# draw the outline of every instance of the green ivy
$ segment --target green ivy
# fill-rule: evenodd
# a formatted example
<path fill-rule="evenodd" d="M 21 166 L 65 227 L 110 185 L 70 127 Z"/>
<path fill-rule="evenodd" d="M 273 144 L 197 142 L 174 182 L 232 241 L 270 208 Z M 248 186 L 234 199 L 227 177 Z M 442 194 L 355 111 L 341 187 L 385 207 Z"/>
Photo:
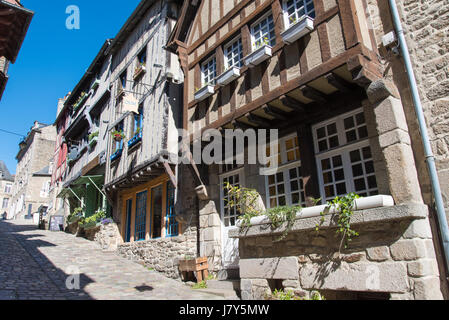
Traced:
<path fill-rule="evenodd" d="M 353 237 L 359 236 L 359 233 L 352 229 L 350 222 L 352 216 L 355 203 L 355 200 L 360 198 L 360 196 L 354 193 L 350 193 L 342 197 L 335 197 L 332 201 L 328 202 L 326 209 L 321 213 L 321 218 L 320 223 L 316 225 L 316 232 L 321 227 L 325 220 L 325 215 L 333 208 L 335 209 L 337 217 L 337 227 L 336 234 L 342 234 L 342 237 L 340 245 L 340 251 L 344 242 L 344 247 L 347 248 Z"/>
<path fill-rule="evenodd" d="M 228 201 L 228 205 L 232 206 L 236 206 L 238 212 L 243 214 L 238 218 L 242 223 L 242 227 L 251 227 L 251 218 L 265 214 L 270 220 L 272 229 L 279 229 L 286 221 L 287 223 L 286 228 L 280 237 L 275 240 L 275 243 L 285 239 L 292 227 L 296 218 L 296 213 L 301 210 L 301 206 L 283 206 L 270 209 L 264 212 L 259 209 L 258 204 L 259 193 L 254 189 L 242 188 L 225 183 L 225 192 L 228 192 L 231 200 Z"/>
<path fill-rule="evenodd" d="M 281 227 L 287 221 L 287 225 L 281 236 L 275 240 L 276 243 L 285 239 L 293 226 L 296 219 L 297 212 L 301 210 L 301 206 L 282 206 L 273 208 L 267 210 L 266 215 L 270 219 L 272 228 L 277 229 Z"/>
<path fill-rule="evenodd" d="M 92 227 L 96 226 L 97 223 L 101 221 L 101 219 L 102 219 L 106 218 L 106 212 L 102 210 L 99 210 L 93 215 L 87 218 L 83 219 L 81 226 L 86 229 Z"/>

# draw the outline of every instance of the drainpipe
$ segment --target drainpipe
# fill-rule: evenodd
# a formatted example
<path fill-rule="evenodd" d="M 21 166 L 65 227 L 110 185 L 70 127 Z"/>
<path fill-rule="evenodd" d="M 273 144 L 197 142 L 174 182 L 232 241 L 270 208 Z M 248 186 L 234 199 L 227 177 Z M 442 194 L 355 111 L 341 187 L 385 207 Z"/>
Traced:
<path fill-rule="evenodd" d="M 399 42 L 400 49 L 405 65 L 409 82 L 420 131 L 430 178 L 436 207 L 438 222 L 443 244 L 443 249 L 447 268 L 449 268 L 449 230 L 445 210 L 435 163 L 435 158 L 432 151 L 430 143 L 422 106 L 416 82 L 408 49 L 395 0 L 389 0 L 394 26 Z"/>

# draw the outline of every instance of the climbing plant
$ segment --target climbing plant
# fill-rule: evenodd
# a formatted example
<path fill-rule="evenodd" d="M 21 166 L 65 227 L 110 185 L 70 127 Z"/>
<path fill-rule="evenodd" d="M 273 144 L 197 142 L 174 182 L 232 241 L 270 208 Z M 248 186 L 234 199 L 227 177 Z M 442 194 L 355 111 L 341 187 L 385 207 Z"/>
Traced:
<path fill-rule="evenodd" d="M 354 212 L 355 200 L 360 198 L 360 196 L 354 193 L 350 193 L 346 195 L 341 197 L 338 196 L 328 203 L 325 210 L 321 214 L 321 218 L 320 223 L 316 225 L 316 232 L 321 227 L 325 220 L 325 215 L 328 214 L 331 209 L 334 208 L 336 213 L 335 214 L 337 217 L 337 227 L 336 234 L 342 234 L 342 237 L 339 250 L 341 251 L 342 245 L 347 248 L 353 237 L 359 236 L 359 233 L 352 229 L 350 222 L 352 216 Z"/>
<path fill-rule="evenodd" d="M 237 186 L 233 186 L 228 183 L 225 186 L 226 193 L 227 191 L 231 200 L 227 201 L 230 206 L 236 206 L 237 210 L 243 214 L 239 218 L 242 223 L 242 227 L 250 227 L 251 225 L 250 221 L 254 217 L 264 214 L 270 219 L 272 229 L 278 229 L 287 221 L 287 226 L 279 238 L 275 239 L 275 243 L 284 240 L 293 226 L 296 217 L 296 213 L 301 210 L 301 206 L 283 206 L 272 208 L 266 211 L 261 210 L 258 204 L 259 194 L 255 189 L 241 188 Z"/>

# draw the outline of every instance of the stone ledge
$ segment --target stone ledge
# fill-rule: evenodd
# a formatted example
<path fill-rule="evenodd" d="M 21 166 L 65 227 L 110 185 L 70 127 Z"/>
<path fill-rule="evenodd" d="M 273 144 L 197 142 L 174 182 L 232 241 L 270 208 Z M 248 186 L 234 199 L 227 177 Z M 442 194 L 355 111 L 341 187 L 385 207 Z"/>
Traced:
<path fill-rule="evenodd" d="M 356 211 L 351 219 L 351 224 L 355 225 L 367 223 L 383 222 L 403 220 L 425 219 L 428 215 L 428 209 L 426 205 L 422 204 L 409 203 L 409 204 L 398 205 L 389 207 L 382 207 L 371 209 Z M 268 236 L 279 234 L 286 230 L 286 222 L 283 226 L 273 231 L 270 224 L 257 225 L 246 228 L 236 228 L 229 231 L 229 238 L 240 238 L 255 237 L 267 235 Z M 320 223 L 321 216 L 317 217 L 313 217 L 300 219 L 296 220 L 290 232 L 302 232 L 316 229 L 316 225 Z M 336 222 L 332 220 L 333 215 L 326 215 L 324 223 L 321 225 L 320 229 L 336 227 Z"/>

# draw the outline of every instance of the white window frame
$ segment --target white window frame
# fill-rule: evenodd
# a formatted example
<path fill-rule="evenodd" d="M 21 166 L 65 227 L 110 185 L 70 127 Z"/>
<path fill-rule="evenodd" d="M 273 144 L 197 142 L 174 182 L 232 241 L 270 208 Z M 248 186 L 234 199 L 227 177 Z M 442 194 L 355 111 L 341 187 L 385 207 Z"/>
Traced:
<path fill-rule="evenodd" d="M 243 65 L 243 47 L 242 38 L 239 36 L 229 42 L 224 48 L 224 60 L 225 70 L 235 67 L 240 69 Z M 233 47 L 234 43 L 235 45 L 237 42 L 238 58 L 238 62 L 231 64 L 230 65 L 230 60 L 228 57 L 229 49 Z M 233 59 L 235 59 L 235 54 L 232 52 Z"/>
<path fill-rule="evenodd" d="M 292 15 L 289 15 L 288 10 L 287 4 L 288 0 L 284 0 L 283 2 L 283 6 L 284 20 L 285 29 L 287 29 L 306 18 L 307 17 L 314 19 L 311 15 L 309 14 L 313 12 L 316 17 L 316 11 L 315 6 L 313 10 L 314 11 L 308 11 L 306 6 L 310 4 L 310 3 L 314 6 L 313 0 L 292 0 L 294 3 L 295 10 L 293 16 L 294 15 L 296 19 L 295 22 L 291 22 L 290 18 Z M 302 8 L 304 8 L 304 15 L 300 16 L 298 15 L 298 11 Z"/>
<path fill-rule="evenodd" d="M 298 137 L 297 133 L 292 133 L 283 137 L 278 140 L 278 149 L 279 153 L 276 154 L 277 157 L 280 152 L 281 158 L 281 164 L 275 169 L 269 169 L 264 171 L 265 179 L 266 200 L 267 208 L 271 208 L 271 196 L 269 190 L 269 176 L 275 175 L 282 172 L 284 177 L 284 192 L 286 199 L 286 205 L 292 205 L 291 189 L 291 185 L 290 170 L 294 168 L 301 167 L 301 159 L 297 159 L 293 161 L 288 162 L 286 145 L 286 141 L 292 138 Z M 301 200 L 299 205 L 305 206 L 306 202 L 301 195 L 301 192 L 304 192 L 304 189 L 299 188 Z M 273 155 L 270 149 L 270 160 Z M 302 180 L 302 177 L 298 177 L 297 180 Z M 299 149 L 300 155 L 302 151 Z"/>
<path fill-rule="evenodd" d="M 12 188 L 12 184 L 8 184 L 8 182 L 5 186 L 5 193 L 11 193 Z"/>
<path fill-rule="evenodd" d="M 320 192 L 323 202 L 330 199 L 326 197 L 325 190 L 325 186 L 323 176 L 322 160 L 334 157 L 338 155 L 342 156 L 342 166 L 344 173 L 344 181 L 346 185 L 346 193 L 355 192 L 354 178 L 352 170 L 352 165 L 350 157 L 350 152 L 361 148 L 370 147 L 372 154 L 372 148 L 369 142 L 369 138 L 368 137 L 348 143 L 346 137 L 346 130 L 344 127 L 344 119 L 363 112 L 363 108 L 358 108 L 358 109 L 342 114 L 322 122 L 316 124 L 312 126 L 313 137 L 314 141 L 315 153 L 318 175 Z M 325 151 L 319 152 L 317 129 L 328 125 L 335 122 L 337 126 L 337 132 L 339 140 L 339 146 Z M 376 189 L 367 187 L 366 192 L 373 192 L 378 191 L 378 185 Z M 376 172 L 369 174 L 364 174 L 365 178 L 372 175 L 376 176 Z M 334 180 L 332 184 L 336 184 Z M 365 126 L 366 124 L 366 118 L 365 120 Z"/>
<path fill-rule="evenodd" d="M 2 207 L 2 209 L 4 209 L 8 208 L 9 204 L 9 198 L 3 198 Z M 6 200 L 6 204 L 5 206 L 5 202 Z"/>
<path fill-rule="evenodd" d="M 215 80 L 217 76 L 217 64 L 216 57 L 217 56 L 213 55 L 202 63 L 201 66 L 201 81 L 202 87 L 206 86 L 207 85 L 215 85 Z M 213 62 L 213 78 L 209 80 L 211 81 L 206 81 L 206 76 L 205 71 L 208 71 L 208 78 L 210 78 L 210 73 L 209 75 L 210 70 L 209 67 L 205 68 L 206 65 L 209 65 L 210 62 Z"/>
<path fill-rule="evenodd" d="M 224 194 L 224 179 L 229 178 L 229 177 L 238 175 L 239 177 L 239 184 L 240 188 L 244 187 L 245 185 L 245 181 L 244 168 L 238 168 L 236 169 L 235 169 L 219 175 L 220 183 L 219 185 L 220 189 L 220 214 L 223 225 L 226 228 L 234 226 L 232 225 L 226 226 L 225 221 L 226 218 L 224 214 L 226 203 L 225 205 Z M 236 215 L 235 219 L 235 223 L 237 222 L 238 218 Z"/>
<path fill-rule="evenodd" d="M 275 29 L 274 20 L 274 18 L 272 13 L 271 10 L 270 10 L 260 18 L 254 22 L 251 26 L 251 37 L 252 51 L 254 51 L 263 45 L 258 46 L 256 45 L 256 41 L 261 41 L 264 39 L 262 38 L 259 40 L 256 39 L 255 34 L 254 28 L 265 20 L 267 23 L 269 29 L 269 24 L 268 19 L 270 15 L 272 17 L 273 25 L 273 33 Z M 274 33 L 272 38 L 268 37 L 268 40 L 269 44 L 267 44 L 271 47 L 275 45 L 276 43 L 276 36 Z M 270 30 L 268 30 L 268 35 L 269 37 L 270 31 Z"/>

